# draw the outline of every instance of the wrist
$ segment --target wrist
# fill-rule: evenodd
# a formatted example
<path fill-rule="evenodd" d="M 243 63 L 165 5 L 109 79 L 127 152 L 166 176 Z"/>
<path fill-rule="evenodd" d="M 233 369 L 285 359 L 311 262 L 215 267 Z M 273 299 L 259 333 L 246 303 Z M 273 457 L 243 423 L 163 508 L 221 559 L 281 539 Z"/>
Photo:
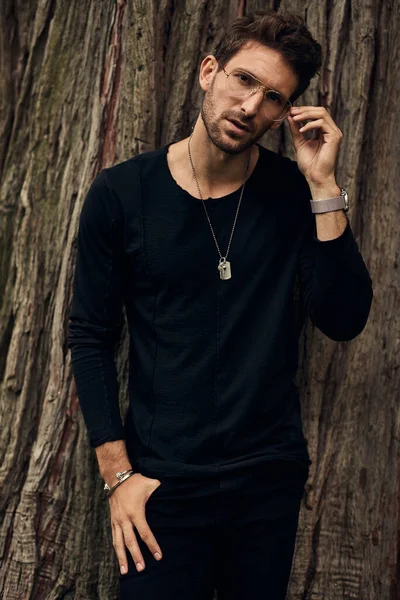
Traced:
<path fill-rule="evenodd" d="M 117 473 L 117 482 L 110 486 L 107 482 L 105 484 L 103 489 L 107 494 L 109 498 L 113 493 L 115 489 L 125 481 L 130 478 L 130 477 L 135 475 L 135 473 L 132 469 L 127 471 Z"/>
<path fill-rule="evenodd" d="M 128 465 L 120 468 L 113 467 L 112 469 L 103 473 L 100 473 L 103 480 L 111 489 L 115 484 L 117 484 L 119 480 L 119 477 L 117 477 L 117 473 L 124 473 L 127 471 L 134 471 L 132 467 Z"/>
<path fill-rule="evenodd" d="M 133 468 L 126 451 L 125 440 L 115 440 L 117 441 L 107 442 L 95 448 L 97 458 L 99 467 L 100 475 L 110 487 L 119 481 L 115 473 L 125 471 Z"/>
<path fill-rule="evenodd" d="M 315 200 L 330 198 L 340 196 L 341 191 L 339 186 L 337 184 L 335 179 L 330 179 L 320 183 L 318 183 L 307 181 L 312 195 L 312 199 Z"/>

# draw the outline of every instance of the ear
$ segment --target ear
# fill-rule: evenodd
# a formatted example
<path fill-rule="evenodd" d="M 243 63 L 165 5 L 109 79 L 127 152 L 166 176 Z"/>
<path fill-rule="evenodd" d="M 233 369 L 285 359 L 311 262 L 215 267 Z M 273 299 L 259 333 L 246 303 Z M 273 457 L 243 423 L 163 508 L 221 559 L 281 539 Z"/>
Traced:
<path fill-rule="evenodd" d="M 199 82 L 202 89 L 206 92 L 209 88 L 217 70 L 218 63 L 213 55 L 207 55 L 203 60 L 200 66 L 199 77 Z"/>

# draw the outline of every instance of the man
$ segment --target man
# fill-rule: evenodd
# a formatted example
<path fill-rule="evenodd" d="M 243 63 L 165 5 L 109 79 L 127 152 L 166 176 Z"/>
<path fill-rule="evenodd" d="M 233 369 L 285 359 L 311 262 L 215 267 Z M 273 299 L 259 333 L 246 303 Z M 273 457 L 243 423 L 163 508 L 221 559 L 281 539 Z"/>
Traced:
<path fill-rule="evenodd" d="M 302 429 L 298 387 L 292 382 L 297 370 L 298 324 L 295 313 L 294 286 L 298 277 L 304 314 L 332 340 L 352 340 L 365 328 L 372 300 L 372 283 L 352 232 L 335 170 L 342 134 L 325 107 L 292 106 L 320 65 L 320 47 L 297 16 L 264 11 L 236 20 L 212 54 L 201 62 L 199 82 L 206 95 L 191 136 L 102 170 L 91 185 L 81 212 L 73 299 L 69 327 L 69 345 L 80 404 L 103 478 L 111 492 L 110 503 L 113 543 L 120 566 L 120 598 L 210 600 L 216 588 L 219 600 L 250 598 L 285 599 L 291 568 L 301 499 L 311 462 Z M 126 311 L 130 337 L 129 366 L 129 411 L 123 427 L 120 415 L 114 349 L 123 325 L 123 305 Z M 287 118 L 296 154 L 296 162 L 264 148 L 256 142 L 270 129 L 278 128 Z M 319 135 L 307 140 L 303 133 L 313 130 Z"/>

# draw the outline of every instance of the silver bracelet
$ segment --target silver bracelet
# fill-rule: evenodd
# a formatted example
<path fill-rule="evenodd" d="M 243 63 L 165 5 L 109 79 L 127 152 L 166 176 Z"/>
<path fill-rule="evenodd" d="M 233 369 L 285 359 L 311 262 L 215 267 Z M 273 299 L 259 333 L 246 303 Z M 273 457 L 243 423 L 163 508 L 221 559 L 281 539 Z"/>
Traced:
<path fill-rule="evenodd" d="M 106 491 L 108 497 L 110 497 L 114 490 L 124 481 L 134 474 L 136 472 L 132 469 L 128 469 L 128 470 L 121 472 L 116 473 L 116 475 L 119 480 L 115 485 L 110 488 L 106 482 L 103 489 Z"/>

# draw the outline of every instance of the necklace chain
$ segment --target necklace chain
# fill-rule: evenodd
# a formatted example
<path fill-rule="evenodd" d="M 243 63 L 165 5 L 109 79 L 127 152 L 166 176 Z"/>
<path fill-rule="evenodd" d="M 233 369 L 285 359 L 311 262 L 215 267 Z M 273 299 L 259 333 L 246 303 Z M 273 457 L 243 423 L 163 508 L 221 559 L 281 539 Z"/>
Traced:
<path fill-rule="evenodd" d="M 207 211 L 205 207 L 204 200 L 201 193 L 196 174 L 194 168 L 190 150 L 190 141 L 192 136 L 194 132 L 192 132 L 189 138 L 188 143 L 188 149 L 191 166 L 193 173 L 198 189 L 203 205 L 206 216 L 211 229 L 212 234 L 220 257 L 220 261 L 226 261 L 229 252 L 232 239 L 242 198 L 243 193 L 246 181 L 246 179 L 243 183 L 239 200 L 231 233 L 225 257 L 222 255 L 211 223 L 211 222 Z M 246 176 L 250 162 L 251 153 L 250 151 L 248 162 L 246 167 L 245 176 Z"/>

